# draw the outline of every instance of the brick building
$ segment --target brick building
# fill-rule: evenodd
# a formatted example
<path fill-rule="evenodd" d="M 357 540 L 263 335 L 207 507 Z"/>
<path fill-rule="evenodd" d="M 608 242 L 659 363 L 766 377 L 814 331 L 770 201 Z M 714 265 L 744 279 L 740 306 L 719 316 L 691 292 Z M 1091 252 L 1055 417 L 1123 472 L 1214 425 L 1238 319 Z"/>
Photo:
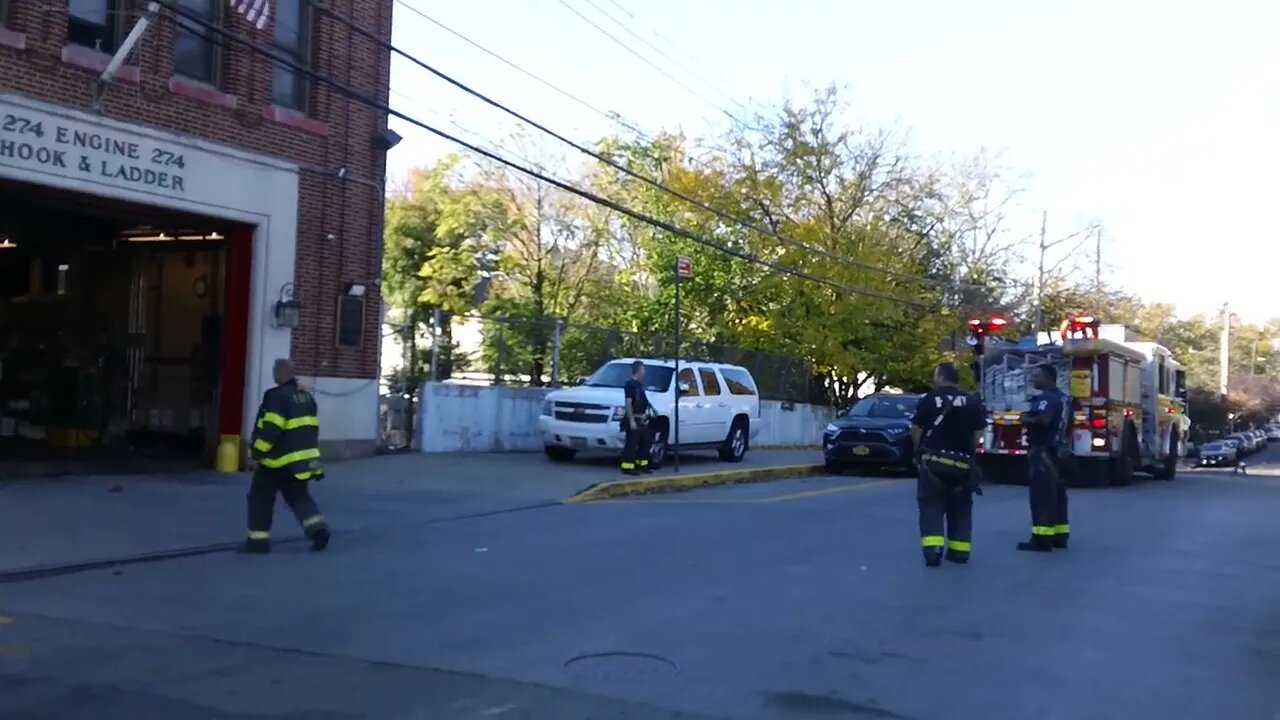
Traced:
<path fill-rule="evenodd" d="M 44 0 L 0 0 L 0 413 L 0 456 L 49 463 L 80 457 L 91 464 L 145 455 L 209 463 L 222 436 L 249 434 L 257 401 L 270 383 L 273 358 L 290 355 L 321 402 L 322 438 L 329 456 L 370 453 L 377 437 L 380 261 L 385 155 L 396 138 L 386 133 L 386 115 L 196 25 L 162 12 L 95 103 L 94 82 L 141 15 L 142 0 L 70 0 L 70 8 Z M 305 0 L 271 0 L 270 23 L 259 30 L 220 0 L 179 0 L 182 7 L 385 103 L 389 86 L 389 54 Z M 385 38 L 390 36 L 392 0 L 337 0 L 327 6 Z"/>

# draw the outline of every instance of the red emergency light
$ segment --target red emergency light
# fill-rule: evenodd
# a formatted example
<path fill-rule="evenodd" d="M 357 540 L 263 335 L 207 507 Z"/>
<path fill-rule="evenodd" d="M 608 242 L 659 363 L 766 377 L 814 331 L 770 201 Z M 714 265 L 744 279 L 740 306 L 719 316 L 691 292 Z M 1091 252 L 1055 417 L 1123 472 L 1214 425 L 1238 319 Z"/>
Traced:
<path fill-rule="evenodd" d="M 1106 420 L 1102 418 L 1094 418 L 1091 423 L 1093 428 L 1098 429 L 1105 429 L 1107 424 Z"/>
<path fill-rule="evenodd" d="M 997 329 L 1002 328 L 1008 325 L 1008 321 L 1006 319 L 999 317 L 994 317 L 989 320 L 988 324 L 991 329 Z"/>

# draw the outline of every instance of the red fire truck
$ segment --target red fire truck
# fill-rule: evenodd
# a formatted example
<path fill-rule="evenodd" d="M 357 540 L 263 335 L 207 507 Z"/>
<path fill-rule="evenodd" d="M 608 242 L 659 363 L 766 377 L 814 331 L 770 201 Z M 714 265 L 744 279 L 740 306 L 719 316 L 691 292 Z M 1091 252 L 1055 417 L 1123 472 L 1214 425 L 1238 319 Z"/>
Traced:
<path fill-rule="evenodd" d="M 1026 475 L 1026 437 L 1020 419 L 1035 391 L 1029 383 L 1029 369 L 1044 362 L 1056 367 L 1059 389 L 1070 398 L 1072 421 L 1064 442 L 1075 456 L 1073 485 L 1128 485 L 1139 470 L 1168 481 L 1175 476 L 1189 426 L 1186 410 L 1185 373 L 1166 347 L 1142 340 L 1122 325 L 1103 325 L 1092 316 L 1075 316 L 1062 323 L 1057 343 L 1046 334 L 1016 342 L 1007 341 L 996 334 L 1008 324 L 1001 319 L 970 321 L 971 339 L 977 358 L 980 391 L 990 417 L 980 460 L 990 480 L 1023 482 Z"/>

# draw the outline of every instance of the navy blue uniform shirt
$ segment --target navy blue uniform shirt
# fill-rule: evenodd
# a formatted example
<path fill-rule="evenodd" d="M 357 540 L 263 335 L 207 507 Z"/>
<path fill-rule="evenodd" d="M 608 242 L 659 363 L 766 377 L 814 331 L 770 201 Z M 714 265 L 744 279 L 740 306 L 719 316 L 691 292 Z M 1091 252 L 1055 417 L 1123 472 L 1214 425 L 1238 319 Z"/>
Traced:
<path fill-rule="evenodd" d="M 912 423 L 924 431 L 922 446 L 928 450 L 970 453 L 975 450 L 974 433 L 984 429 L 987 423 L 985 410 L 979 398 L 965 393 L 953 386 L 927 392 L 918 402 Z"/>
<path fill-rule="evenodd" d="M 1051 387 L 1033 398 L 1031 402 L 1031 409 L 1027 414 L 1028 419 L 1038 419 L 1043 416 L 1048 415 L 1051 421 L 1047 424 L 1026 424 L 1026 430 L 1028 446 L 1036 447 L 1055 448 L 1062 436 L 1065 425 L 1065 417 L 1068 405 L 1065 395 L 1056 387 Z"/>

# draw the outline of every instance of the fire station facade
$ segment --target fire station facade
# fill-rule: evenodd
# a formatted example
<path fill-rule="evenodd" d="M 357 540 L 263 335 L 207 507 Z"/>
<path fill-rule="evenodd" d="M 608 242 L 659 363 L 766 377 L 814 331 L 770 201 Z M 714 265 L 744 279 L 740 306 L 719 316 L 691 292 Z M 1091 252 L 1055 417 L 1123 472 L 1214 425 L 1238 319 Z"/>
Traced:
<path fill-rule="evenodd" d="M 256 403 L 271 385 L 273 359 L 290 356 L 320 403 L 322 448 L 329 457 L 367 454 L 376 445 L 381 304 L 379 293 L 386 151 L 395 143 L 383 112 L 346 99 L 324 84 L 211 33 L 205 27 L 163 15 L 152 23 L 96 102 L 95 81 L 135 24 L 142 8 L 129 0 L 78 0 L 60 12 L 37 0 L 0 0 L 0 455 L 56 464 L 70 458 L 173 457 L 207 465 L 222 437 L 250 435 Z M 385 104 L 389 85 L 389 54 L 302 0 L 272 0 L 270 22 L 259 30 L 220 0 L 182 0 L 180 6 Z M 383 36 L 390 37 L 391 0 L 340 0 L 329 7 Z"/>

